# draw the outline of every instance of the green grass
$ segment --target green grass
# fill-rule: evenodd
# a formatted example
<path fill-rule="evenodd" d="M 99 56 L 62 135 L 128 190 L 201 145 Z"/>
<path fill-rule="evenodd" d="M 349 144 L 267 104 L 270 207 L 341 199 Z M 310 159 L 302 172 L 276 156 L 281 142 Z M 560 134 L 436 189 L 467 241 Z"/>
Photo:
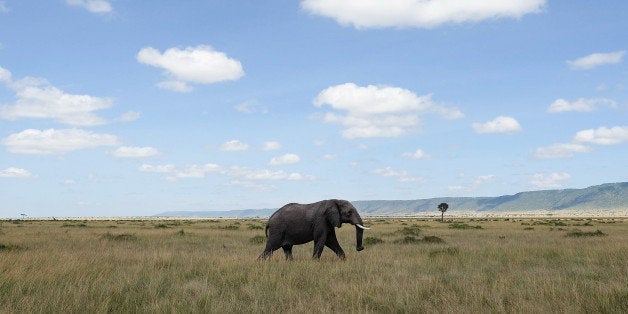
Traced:
<path fill-rule="evenodd" d="M 366 219 L 365 224 L 373 228 L 364 232 L 365 251 L 355 252 L 355 228 L 346 227 L 335 230 L 347 256 L 345 261 L 340 260 L 326 247 L 320 260 L 311 260 L 313 243 L 293 247 L 294 262 L 286 261 L 280 249 L 268 261 L 256 261 L 265 244 L 264 230 L 247 226 L 264 226 L 264 220 L 112 221 L 67 222 L 23 220 L 20 224 L 4 223 L 0 235 L 0 313 L 184 312 L 223 313 L 262 312 L 342 312 L 483 313 L 487 312 L 576 313 L 628 313 L 628 221 L 624 219 L 586 221 L 591 226 L 575 221 L 564 221 L 569 227 L 579 223 L 581 236 L 569 236 L 571 231 L 553 231 L 547 226 L 556 226 L 554 221 L 542 221 L 534 230 L 522 230 L 522 222 L 532 225 L 532 220 L 498 220 L 472 221 L 483 229 L 476 231 L 453 228 L 436 220 L 400 219 Z M 86 224 L 87 228 L 62 228 L 63 224 Z M 407 243 L 395 241 L 413 238 Z M 170 228 L 155 227 L 162 224 Z"/>

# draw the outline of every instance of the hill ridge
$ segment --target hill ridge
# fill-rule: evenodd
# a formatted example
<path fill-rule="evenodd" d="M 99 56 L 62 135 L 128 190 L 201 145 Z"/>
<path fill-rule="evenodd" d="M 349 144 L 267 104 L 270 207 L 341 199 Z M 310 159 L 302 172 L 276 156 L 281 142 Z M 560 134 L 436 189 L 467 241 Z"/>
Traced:
<path fill-rule="evenodd" d="M 363 216 L 398 215 L 402 216 L 437 212 L 437 206 L 441 203 L 449 203 L 449 212 L 468 211 L 491 213 L 547 210 L 551 211 L 562 210 L 612 210 L 621 209 L 628 210 L 628 182 L 620 182 L 616 183 L 607 183 L 580 189 L 563 189 L 528 191 L 493 197 L 441 197 L 425 199 L 405 200 L 365 200 L 351 201 Z M 254 209 L 219 211 L 171 211 L 154 215 L 162 217 L 214 217 L 235 218 L 268 217 L 277 209 Z"/>

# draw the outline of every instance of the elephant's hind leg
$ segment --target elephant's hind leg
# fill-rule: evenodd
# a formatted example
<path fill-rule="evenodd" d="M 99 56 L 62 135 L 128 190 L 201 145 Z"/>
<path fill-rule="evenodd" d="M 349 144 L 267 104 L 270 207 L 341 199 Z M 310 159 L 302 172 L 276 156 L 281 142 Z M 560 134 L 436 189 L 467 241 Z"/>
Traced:
<path fill-rule="evenodd" d="M 292 245 L 285 245 L 283 246 L 282 247 L 287 261 L 288 260 L 293 260 L 292 251 Z"/>
<path fill-rule="evenodd" d="M 281 234 L 276 234 L 271 232 L 268 236 L 267 239 L 266 246 L 264 250 L 260 256 L 257 258 L 264 260 L 272 256 L 273 252 L 281 247 Z"/>

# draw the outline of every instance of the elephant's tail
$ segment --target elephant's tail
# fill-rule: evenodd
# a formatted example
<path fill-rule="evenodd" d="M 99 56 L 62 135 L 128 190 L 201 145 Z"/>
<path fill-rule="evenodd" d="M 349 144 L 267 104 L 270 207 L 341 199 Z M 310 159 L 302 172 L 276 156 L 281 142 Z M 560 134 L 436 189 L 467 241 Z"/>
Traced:
<path fill-rule="evenodd" d="M 266 224 L 265 229 L 265 235 L 267 239 L 268 237 L 268 232 L 269 226 L 270 225 Z"/>

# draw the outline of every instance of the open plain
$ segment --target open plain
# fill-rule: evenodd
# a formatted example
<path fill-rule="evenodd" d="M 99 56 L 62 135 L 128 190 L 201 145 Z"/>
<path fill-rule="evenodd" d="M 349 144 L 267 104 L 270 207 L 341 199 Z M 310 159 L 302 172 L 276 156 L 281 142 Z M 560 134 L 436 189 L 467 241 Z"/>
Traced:
<path fill-rule="evenodd" d="M 293 251 L 295 261 L 286 262 L 280 249 L 269 261 L 256 261 L 264 246 L 264 220 L 6 220 L 0 222 L 0 312 L 60 312 L 69 313 L 102 312 L 370 312 L 480 312 L 627 313 L 628 306 L 628 220 L 624 218 L 519 219 L 515 218 L 488 219 L 462 218 L 444 220 L 409 218 L 367 218 L 364 223 L 373 228 L 365 232 L 364 251 L 356 253 L 354 228 L 347 225 L 336 232 L 348 257 L 342 262 L 326 247 L 320 261 L 311 260 L 312 244 L 296 246 Z"/>

